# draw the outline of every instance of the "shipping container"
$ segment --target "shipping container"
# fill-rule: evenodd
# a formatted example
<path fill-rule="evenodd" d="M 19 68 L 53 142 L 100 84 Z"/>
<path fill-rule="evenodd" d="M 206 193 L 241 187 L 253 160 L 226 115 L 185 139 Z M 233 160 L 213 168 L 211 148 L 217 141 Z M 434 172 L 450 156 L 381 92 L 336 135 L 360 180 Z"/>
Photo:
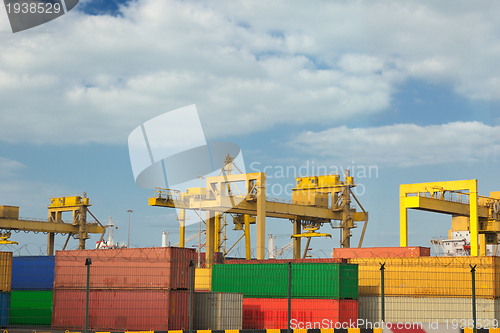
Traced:
<path fill-rule="evenodd" d="M 254 260 L 236 259 L 232 259 L 226 258 L 225 262 L 228 264 L 288 264 L 290 261 L 292 264 L 299 263 L 348 263 L 348 259 L 338 258 L 318 258 L 310 259 L 312 258 L 306 259 L 276 259 Z"/>
<path fill-rule="evenodd" d="M 89 329 L 96 330 L 121 331 L 127 330 L 148 331 L 189 330 L 189 299 L 190 293 L 186 291 L 158 290 L 118 290 L 89 290 Z M 85 328 L 86 290 L 79 289 L 75 290 L 69 289 L 54 289 L 54 304 L 52 322 L 52 329 L 68 329 L 81 330 Z"/>
<path fill-rule="evenodd" d="M 51 325 L 53 296 L 53 291 L 23 291 L 17 290 L 11 292 L 10 298 L 10 302 L 9 325 Z"/>
<path fill-rule="evenodd" d="M 12 252 L 0 252 L 0 292 L 9 292 L 11 291 L 12 269 Z"/>
<path fill-rule="evenodd" d="M 267 264 L 259 265 L 225 264 L 223 265 L 214 265 L 212 269 L 212 291 L 219 292 L 243 293 L 245 297 L 264 297 L 275 298 L 288 297 L 288 264 Z M 358 274 L 357 265 L 333 263 L 298 263 L 292 265 L 292 288 L 291 293 L 293 298 L 314 298 L 357 299 L 358 295 Z"/>
<path fill-rule="evenodd" d="M 356 323 L 358 316 L 358 305 L 356 300 L 313 299 L 291 299 L 291 320 L 290 324 L 292 329 L 323 329 L 346 328 L 357 327 Z M 288 299 L 260 298 L 243 298 L 243 329 L 286 329 L 288 326 Z"/>
<path fill-rule="evenodd" d="M 12 290 L 52 290 L 54 285 L 55 256 L 20 256 L 18 257 L 13 257 L 12 266 Z"/>
<path fill-rule="evenodd" d="M 448 321 L 450 327 L 454 324 L 460 324 L 460 320 L 468 321 L 473 318 L 472 313 L 472 298 L 466 298 L 418 297 L 420 298 L 408 297 L 385 297 L 385 321 L 393 323 L 398 322 L 421 322 L 428 327 L 428 322 L 439 322 L 443 323 Z M 358 300 L 358 307 L 359 319 L 361 319 L 366 323 L 381 323 L 381 296 L 360 296 Z M 478 323 L 485 325 L 489 323 L 490 327 L 495 326 L 493 320 L 500 320 L 500 299 L 476 299 L 476 312 Z"/>
<path fill-rule="evenodd" d="M 500 296 L 500 258 L 496 257 L 421 257 L 417 258 L 358 258 L 348 259 L 352 263 L 359 264 L 359 296 L 381 296 L 381 280 L 380 263 L 385 263 L 385 296 L 439 297 L 472 297 L 471 265 L 476 265 L 476 297 L 493 299 Z"/>
<path fill-rule="evenodd" d="M 86 288 L 87 276 L 87 268 L 85 264 L 86 258 L 90 258 L 92 262 L 90 269 L 90 288 L 95 289 L 186 289 L 190 288 L 190 276 L 189 265 L 190 261 L 196 262 L 196 250 L 190 249 L 173 247 L 135 248 L 59 251 L 56 252 L 55 261 L 55 275 L 54 288 L 60 289 L 64 288 L 73 289 Z"/>
<path fill-rule="evenodd" d="M 9 322 L 9 309 L 10 297 L 10 293 L 6 292 L 1 292 L 0 295 L 0 327 L 4 328 L 5 326 L 6 328 Z"/>
<path fill-rule="evenodd" d="M 430 247 L 369 247 L 367 248 L 337 248 L 333 249 L 333 258 L 374 258 L 411 257 L 424 257 L 422 256 L 430 257 Z"/>
<path fill-rule="evenodd" d="M 210 291 L 211 289 L 212 272 L 212 268 L 195 268 L 195 291 Z"/>
<path fill-rule="evenodd" d="M 242 329 L 243 298 L 243 294 L 229 293 L 201 292 L 197 292 L 194 296 L 193 326 L 195 330 L 232 330 Z"/>

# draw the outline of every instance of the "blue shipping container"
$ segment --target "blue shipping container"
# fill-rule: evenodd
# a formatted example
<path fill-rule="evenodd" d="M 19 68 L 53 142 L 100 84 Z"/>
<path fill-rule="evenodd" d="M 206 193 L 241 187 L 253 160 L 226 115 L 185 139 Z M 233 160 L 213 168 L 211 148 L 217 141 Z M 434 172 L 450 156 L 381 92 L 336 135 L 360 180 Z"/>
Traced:
<path fill-rule="evenodd" d="M 6 328 L 9 322 L 9 309 L 10 303 L 9 305 L 10 297 L 10 293 L 5 292 L 1 292 L 3 293 L 0 293 L 0 327 L 4 328 L 5 326 Z"/>
<path fill-rule="evenodd" d="M 17 257 L 13 257 L 12 268 L 12 285 L 11 290 L 53 290 L 55 269 L 55 256 L 21 256 Z"/>

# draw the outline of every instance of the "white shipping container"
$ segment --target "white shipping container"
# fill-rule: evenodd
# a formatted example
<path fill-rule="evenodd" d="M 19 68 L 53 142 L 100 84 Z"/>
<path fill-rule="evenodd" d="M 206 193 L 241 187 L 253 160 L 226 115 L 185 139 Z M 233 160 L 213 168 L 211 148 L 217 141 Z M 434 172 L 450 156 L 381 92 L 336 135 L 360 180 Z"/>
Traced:
<path fill-rule="evenodd" d="M 194 295 L 194 302 L 193 325 L 195 330 L 233 330 L 242 329 L 243 303 L 243 294 L 235 293 L 213 292 L 196 292 Z"/>
<path fill-rule="evenodd" d="M 472 298 L 416 297 L 385 297 L 385 322 L 389 322 L 393 323 L 398 322 L 420 322 L 428 326 L 429 322 L 439 322 L 443 323 L 447 321 L 451 325 L 453 320 L 468 320 L 473 318 L 472 311 Z M 366 322 L 380 323 L 381 319 L 381 296 L 360 296 L 358 299 L 358 317 Z M 493 320 L 500 321 L 500 299 L 482 299 L 476 298 L 476 313 L 479 324 L 493 326 Z"/>

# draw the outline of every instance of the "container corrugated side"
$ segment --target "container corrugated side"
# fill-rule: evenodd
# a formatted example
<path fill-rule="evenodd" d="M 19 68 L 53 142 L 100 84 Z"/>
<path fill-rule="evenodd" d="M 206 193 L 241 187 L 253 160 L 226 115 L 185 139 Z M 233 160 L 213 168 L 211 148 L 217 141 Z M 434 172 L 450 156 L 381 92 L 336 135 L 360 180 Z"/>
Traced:
<path fill-rule="evenodd" d="M 234 264 L 214 265 L 212 272 L 212 292 L 224 292 L 243 293 L 245 297 L 258 297 L 281 298 L 288 297 L 288 264 L 281 264 L 245 265 Z M 292 298 L 323 298 L 346 299 L 358 299 L 358 276 L 357 265 L 333 263 L 300 263 L 292 265 Z"/>
<path fill-rule="evenodd" d="M 243 294 L 229 293 L 201 292 L 197 292 L 194 296 L 194 306 L 193 325 L 195 330 L 221 330 L 242 329 L 243 298 Z"/>
<path fill-rule="evenodd" d="M 349 328 L 356 327 L 356 323 L 358 316 L 358 304 L 356 300 L 309 299 L 291 299 L 291 320 L 290 324 L 292 329 L 320 329 Z M 243 329 L 286 329 L 288 326 L 288 299 L 258 298 L 244 298 L 243 303 Z"/>
<path fill-rule="evenodd" d="M 366 248 L 337 248 L 333 249 L 333 257 L 341 259 L 354 258 L 390 258 L 409 257 L 413 257 L 430 256 L 430 248 L 426 247 L 370 247 Z"/>
<path fill-rule="evenodd" d="M 440 297 L 472 297 L 472 289 L 470 265 L 476 265 L 476 298 L 495 298 L 500 296 L 499 282 L 500 274 L 497 257 L 420 257 L 418 258 L 364 258 L 349 259 L 349 261 L 359 265 L 359 296 L 380 296 L 381 292 L 380 287 L 381 276 L 380 271 L 380 262 L 385 263 L 385 295 L 389 296 Z"/>
<path fill-rule="evenodd" d="M 89 329 L 96 330 L 123 331 L 127 330 L 146 331 L 189 330 L 189 292 L 185 291 L 159 290 L 90 290 L 89 295 Z M 81 330 L 85 328 L 85 316 L 86 290 L 54 289 L 54 304 L 52 320 L 52 329 L 70 329 Z"/>
<path fill-rule="evenodd" d="M 230 259 L 226 258 L 225 262 L 228 264 L 288 264 L 290 261 L 292 264 L 301 263 L 348 263 L 347 259 L 341 258 L 323 258 L 301 259 L 274 259 L 256 260 L 234 259 Z"/>
<path fill-rule="evenodd" d="M 211 289 L 212 272 L 212 268 L 195 268 L 195 281 L 194 288 L 195 286 L 195 291 L 210 291 Z"/>
<path fill-rule="evenodd" d="M 4 328 L 8 326 L 9 320 L 9 309 L 10 297 L 10 293 L 6 292 L 0 292 L 0 327 Z"/>
<path fill-rule="evenodd" d="M 219 292 L 241 293 L 246 297 L 258 296 L 271 297 L 282 297 L 287 294 L 287 284 L 282 282 L 288 281 L 288 265 L 282 264 L 250 265 L 227 264 L 221 265 L 214 265 L 212 269 L 212 292 Z"/>
<path fill-rule="evenodd" d="M 55 260 L 55 256 L 21 256 L 17 257 L 13 257 L 12 266 L 12 290 L 52 290 L 54 285 Z"/>
<path fill-rule="evenodd" d="M 51 325 L 52 313 L 53 291 L 35 291 L 11 291 L 10 305 L 9 324 L 12 325 Z"/>
<path fill-rule="evenodd" d="M 85 261 L 88 257 L 92 260 L 90 280 L 90 288 L 95 289 L 180 289 L 189 289 L 190 281 L 189 264 L 191 260 L 195 261 L 197 252 L 193 249 L 169 247 L 165 248 L 139 248 L 57 251 L 55 259 L 55 275 L 54 288 L 64 288 L 73 289 L 86 288 L 86 271 Z"/>
<path fill-rule="evenodd" d="M 11 292 L 12 270 L 12 259 L 13 257 L 12 252 L 0 252 L 0 292 Z"/>
<path fill-rule="evenodd" d="M 429 321 L 434 322 L 449 322 L 450 328 L 454 321 L 459 324 L 462 319 L 466 321 L 473 318 L 472 311 L 472 298 L 464 298 L 419 297 L 385 297 L 385 321 L 394 323 L 397 322 L 421 322 L 428 326 Z M 359 318 L 366 322 L 377 323 L 381 322 L 381 296 L 359 296 L 358 303 Z M 477 318 L 483 325 L 494 326 L 493 320 L 500 320 L 500 299 L 476 299 L 476 312 Z"/>

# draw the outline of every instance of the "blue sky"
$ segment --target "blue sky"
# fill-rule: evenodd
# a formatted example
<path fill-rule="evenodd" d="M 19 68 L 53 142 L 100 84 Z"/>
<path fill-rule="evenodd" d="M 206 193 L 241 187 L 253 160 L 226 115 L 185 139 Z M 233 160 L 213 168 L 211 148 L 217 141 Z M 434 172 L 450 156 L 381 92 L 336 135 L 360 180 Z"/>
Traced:
<path fill-rule="evenodd" d="M 128 209 L 132 209 L 132 246 L 160 246 L 162 229 L 169 231 L 172 244 L 178 240 L 178 227 L 173 210 L 147 206 L 147 200 L 154 192 L 135 185 L 128 154 L 127 139 L 131 131 L 149 119 L 178 108 L 196 103 L 207 141 L 226 141 L 238 144 L 243 151 L 247 171 L 314 165 L 340 169 L 354 164 L 355 169 L 376 167 L 378 174 L 356 179 L 360 189 L 359 199 L 370 215 L 364 246 L 399 246 L 398 184 L 478 178 L 481 196 L 500 189 L 498 171 L 500 152 L 500 70 L 496 63 L 500 55 L 499 4 L 489 1 L 470 2 L 395 1 L 295 2 L 285 1 L 263 2 L 218 1 L 214 3 L 194 1 L 156 0 L 120 1 L 85 0 L 63 17 L 26 31 L 12 35 L 4 7 L 0 11 L 0 204 L 20 206 L 21 217 L 46 218 L 49 198 L 86 192 L 92 203 L 91 211 L 104 223 L 111 215 L 118 227 L 114 237 L 121 242 L 127 240 Z M 451 218 L 430 213 L 410 212 L 410 245 L 430 246 L 430 237 L 447 236 Z M 20 246 L 2 247 L 18 253 L 44 253 L 47 236 L 21 233 L 11 236 Z M 277 235 L 278 247 L 287 243 L 292 230 L 290 222 L 268 219 L 266 232 Z M 325 227 L 323 231 L 332 233 L 333 240 L 312 240 L 312 253 L 325 257 L 339 244 L 338 231 Z M 294 176 L 269 179 L 268 187 L 294 183 Z M 239 238 L 238 231 L 230 231 L 230 241 Z M 360 228 L 354 231 L 354 244 L 358 241 Z M 60 247 L 65 239 L 59 235 L 56 240 Z M 232 254 L 244 255 L 242 247 Z M 188 234 L 198 229 L 189 225 Z M 87 245 L 96 244 L 94 235 Z"/>

